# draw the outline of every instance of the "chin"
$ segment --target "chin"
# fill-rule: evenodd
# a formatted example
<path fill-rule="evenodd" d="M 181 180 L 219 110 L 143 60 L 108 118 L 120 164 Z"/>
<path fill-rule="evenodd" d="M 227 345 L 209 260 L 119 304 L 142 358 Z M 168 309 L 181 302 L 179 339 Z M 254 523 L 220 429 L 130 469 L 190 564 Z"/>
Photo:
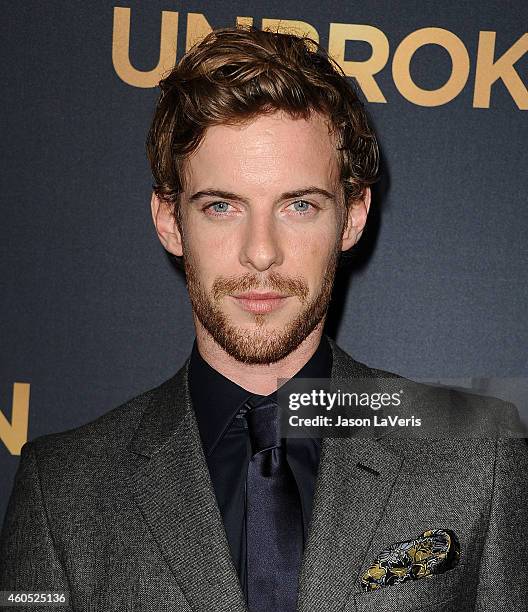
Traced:
<path fill-rule="evenodd" d="M 210 326 L 206 328 L 215 341 L 222 347 L 225 352 L 238 361 L 248 364 L 257 365 L 274 363 L 283 359 L 300 345 L 319 322 L 314 320 L 309 327 L 297 323 L 295 317 L 286 320 L 284 324 L 256 325 L 238 325 L 234 322 L 219 326 Z"/>
<path fill-rule="evenodd" d="M 261 314 L 246 312 L 241 315 L 238 311 L 235 317 L 232 312 L 226 313 L 224 315 L 225 320 L 230 327 L 242 331 L 253 332 L 264 331 L 267 333 L 284 331 L 284 329 L 291 325 L 296 318 L 301 313 L 297 312 L 284 312 L 284 310 L 280 312 L 273 312 Z"/>

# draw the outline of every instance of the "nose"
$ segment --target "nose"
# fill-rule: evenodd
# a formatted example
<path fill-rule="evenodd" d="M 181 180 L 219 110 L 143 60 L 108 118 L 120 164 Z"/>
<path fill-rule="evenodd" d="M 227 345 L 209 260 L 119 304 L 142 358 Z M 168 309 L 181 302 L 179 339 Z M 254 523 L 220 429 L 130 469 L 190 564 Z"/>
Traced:
<path fill-rule="evenodd" d="M 244 228 L 244 234 L 240 254 L 240 262 L 243 266 L 252 268 L 256 271 L 261 272 L 266 271 L 274 265 L 280 265 L 283 260 L 283 254 L 280 242 L 279 230 L 276 220 L 271 212 L 263 210 L 254 210 L 248 216 Z"/>

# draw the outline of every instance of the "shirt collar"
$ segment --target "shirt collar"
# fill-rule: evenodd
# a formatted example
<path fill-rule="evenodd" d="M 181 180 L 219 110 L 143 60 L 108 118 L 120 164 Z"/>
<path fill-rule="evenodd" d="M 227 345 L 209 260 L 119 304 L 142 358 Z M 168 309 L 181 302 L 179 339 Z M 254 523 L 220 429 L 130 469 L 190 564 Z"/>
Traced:
<path fill-rule="evenodd" d="M 218 372 L 205 361 L 200 354 L 195 340 L 192 349 L 189 366 L 189 388 L 206 457 L 210 455 L 230 425 L 239 410 L 250 397 L 256 395 L 241 387 Z M 324 334 L 316 351 L 304 366 L 292 378 L 326 378 L 330 377 L 332 365 L 332 352 L 328 341 Z"/>

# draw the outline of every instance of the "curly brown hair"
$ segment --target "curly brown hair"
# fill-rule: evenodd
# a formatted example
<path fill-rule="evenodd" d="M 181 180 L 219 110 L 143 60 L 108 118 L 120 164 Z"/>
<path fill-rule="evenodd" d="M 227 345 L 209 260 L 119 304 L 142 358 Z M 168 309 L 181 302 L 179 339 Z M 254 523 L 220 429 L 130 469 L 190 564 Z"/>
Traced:
<path fill-rule="evenodd" d="M 147 139 L 147 153 L 155 183 L 152 188 L 160 199 L 172 204 L 178 218 L 178 197 L 183 189 L 184 164 L 189 155 L 198 147 L 208 127 L 220 124 L 237 124 L 263 114 L 284 111 L 292 117 L 308 119 L 312 112 L 318 112 L 326 117 L 335 136 L 340 166 L 340 178 L 344 191 L 345 202 L 349 204 L 361 198 L 365 188 L 377 180 L 379 153 L 376 137 L 356 92 L 342 71 L 321 46 L 310 38 L 240 26 L 215 30 L 188 51 L 181 60 L 159 84 L 161 92 Z"/>

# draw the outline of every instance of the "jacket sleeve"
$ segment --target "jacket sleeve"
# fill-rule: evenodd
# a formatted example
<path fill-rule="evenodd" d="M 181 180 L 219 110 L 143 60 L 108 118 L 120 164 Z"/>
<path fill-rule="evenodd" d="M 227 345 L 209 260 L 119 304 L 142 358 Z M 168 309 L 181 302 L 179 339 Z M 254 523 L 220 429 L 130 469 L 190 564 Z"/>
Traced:
<path fill-rule="evenodd" d="M 499 612 L 528 610 L 528 449 L 527 440 L 523 438 L 500 438 L 497 443 L 494 476 L 494 482 L 489 522 L 480 567 L 475 608 L 476 612 Z"/>
<path fill-rule="evenodd" d="M 37 459 L 33 443 L 26 443 L 22 448 L 20 460 L 0 537 L 0 590 L 40 592 L 68 592 L 67 578 L 54 546 L 50 531 L 39 478 Z M 30 608 L 35 611 L 49 612 L 50 606 L 41 606 L 33 604 Z M 53 609 L 69 612 L 73 608 L 65 606 Z M 20 611 L 21 607 L 12 607 L 13 611 Z"/>

